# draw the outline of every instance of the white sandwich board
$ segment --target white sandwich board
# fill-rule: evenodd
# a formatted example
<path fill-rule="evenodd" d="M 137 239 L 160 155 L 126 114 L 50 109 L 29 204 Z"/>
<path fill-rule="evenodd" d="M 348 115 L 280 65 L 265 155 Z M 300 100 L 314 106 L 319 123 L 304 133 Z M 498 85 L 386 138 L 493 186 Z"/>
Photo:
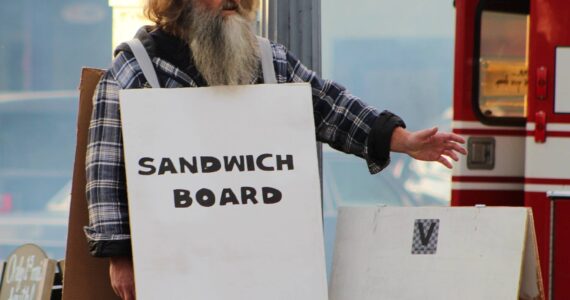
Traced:
<path fill-rule="evenodd" d="M 310 86 L 306 84 L 174 89 L 145 89 L 120 91 L 122 118 L 137 299 L 327 299 L 327 293 L 318 169 L 313 112 Z"/>
<path fill-rule="evenodd" d="M 374 207 L 362 208 L 341 208 L 339 212 L 332 276 L 329 294 L 332 300 L 399 299 L 544 299 L 543 289 L 531 210 L 526 208 L 424 207 Z"/>

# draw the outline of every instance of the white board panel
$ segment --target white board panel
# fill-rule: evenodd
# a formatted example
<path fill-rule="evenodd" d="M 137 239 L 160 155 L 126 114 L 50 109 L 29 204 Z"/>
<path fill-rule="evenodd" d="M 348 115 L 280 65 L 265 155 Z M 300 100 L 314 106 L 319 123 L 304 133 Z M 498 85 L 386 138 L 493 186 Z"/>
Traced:
<path fill-rule="evenodd" d="M 321 208 L 314 122 L 310 86 L 302 85 L 269 85 L 182 89 L 127 90 L 121 92 L 121 109 L 125 147 L 127 175 L 137 299 L 327 299 Z M 179 158 L 183 158 L 196 168 L 195 173 L 189 165 L 183 172 Z M 177 189 L 187 191 L 190 198 L 177 198 Z M 277 203 L 265 203 L 270 197 L 281 196 Z M 232 168 L 227 167 L 231 159 L 243 166 L 241 170 L 234 163 Z M 266 188 L 272 188 L 271 193 L 265 193 Z"/>
<path fill-rule="evenodd" d="M 339 214 L 331 284 L 329 292 L 331 299 L 341 300 L 356 299 L 363 300 L 372 299 L 518 299 L 527 237 L 527 226 L 533 229 L 528 220 L 527 208 L 410 208 L 380 207 L 376 208 L 341 208 Z M 536 267 L 527 267 L 527 271 L 536 272 L 526 275 L 525 281 L 535 280 L 533 284 L 537 284 Z M 540 288 L 524 288 L 524 295 L 540 299 L 537 294 Z M 536 264 L 536 249 L 533 247 L 526 252 Z M 418 219 L 428 223 L 418 230 Z M 436 224 L 430 233 L 430 222 Z"/>
<path fill-rule="evenodd" d="M 555 113 L 570 113 L 570 47 L 558 47 L 556 50 L 556 66 L 555 89 L 555 96 L 554 100 L 555 104 Z"/>

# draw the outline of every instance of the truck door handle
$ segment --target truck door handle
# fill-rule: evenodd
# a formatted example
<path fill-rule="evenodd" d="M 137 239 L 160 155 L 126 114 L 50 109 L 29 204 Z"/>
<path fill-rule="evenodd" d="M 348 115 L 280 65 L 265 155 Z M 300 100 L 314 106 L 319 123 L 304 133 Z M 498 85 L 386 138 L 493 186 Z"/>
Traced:
<path fill-rule="evenodd" d="M 535 115 L 535 125 L 536 123 L 534 135 L 535 141 L 537 143 L 545 143 L 546 137 L 546 115 L 544 111 L 537 111 Z"/>

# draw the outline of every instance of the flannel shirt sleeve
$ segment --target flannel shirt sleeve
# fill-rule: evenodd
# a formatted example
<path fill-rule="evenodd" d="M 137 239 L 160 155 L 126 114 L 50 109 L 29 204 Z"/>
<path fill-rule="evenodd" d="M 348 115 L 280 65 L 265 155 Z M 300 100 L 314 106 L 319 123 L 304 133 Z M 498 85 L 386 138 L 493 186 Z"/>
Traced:
<path fill-rule="evenodd" d="M 319 78 L 316 73 L 307 68 L 291 53 L 286 50 L 286 58 L 288 67 L 287 76 L 287 82 L 309 82 L 312 88 L 313 102 L 317 140 L 327 143 L 333 148 L 343 152 L 353 154 L 366 159 L 370 173 L 374 174 L 379 172 L 390 163 L 390 142 L 393 130 L 397 127 L 405 127 L 404 122 L 396 115 L 386 110 L 381 113 L 352 94 L 340 84 L 332 81 Z"/>
<path fill-rule="evenodd" d="M 86 194 L 88 203 L 89 219 L 89 226 L 84 228 L 89 244 L 91 255 L 99 257 L 131 255 L 129 219 L 128 213 L 122 137 L 119 104 L 119 95 L 120 85 L 108 70 L 97 85 L 93 101 L 93 110 L 89 128 L 86 158 Z"/>

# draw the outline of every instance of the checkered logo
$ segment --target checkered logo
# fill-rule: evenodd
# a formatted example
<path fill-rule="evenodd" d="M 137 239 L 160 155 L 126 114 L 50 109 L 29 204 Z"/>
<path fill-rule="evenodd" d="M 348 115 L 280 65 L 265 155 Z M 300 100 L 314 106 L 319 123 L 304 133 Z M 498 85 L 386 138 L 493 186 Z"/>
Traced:
<path fill-rule="evenodd" d="M 438 237 L 439 225 L 439 219 L 416 219 L 414 227 L 412 247 L 412 254 L 435 254 L 437 250 Z"/>

